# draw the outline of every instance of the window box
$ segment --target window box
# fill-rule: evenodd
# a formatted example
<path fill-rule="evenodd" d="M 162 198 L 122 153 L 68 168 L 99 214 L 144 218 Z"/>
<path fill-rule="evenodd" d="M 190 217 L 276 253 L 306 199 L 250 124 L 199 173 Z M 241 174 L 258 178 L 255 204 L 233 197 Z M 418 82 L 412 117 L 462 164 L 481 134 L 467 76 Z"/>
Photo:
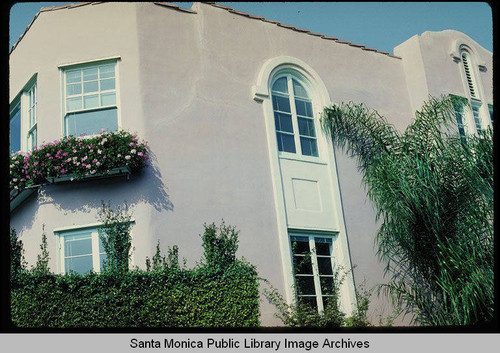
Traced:
<path fill-rule="evenodd" d="M 87 174 L 82 177 L 76 177 L 72 174 L 64 175 L 56 177 L 46 177 L 49 184 L 65 183 L 73 181 L 93 179 L 98 179 L 114 177 L 122 176 L 126 176 L 127 180 L 129 179 L 131 172 L 130 168 L 127 166 L 120 167 L 114 168 L 104 173 Z"/>
<path fill-rule="evenodd" d="M 16 208 L 24 201 L 28 198 L 37 190 L 38 186 L 35 186 L 27 188 L 20 190 L 12 189 L 10 192 L 10 210 L 11 212 Z"/>

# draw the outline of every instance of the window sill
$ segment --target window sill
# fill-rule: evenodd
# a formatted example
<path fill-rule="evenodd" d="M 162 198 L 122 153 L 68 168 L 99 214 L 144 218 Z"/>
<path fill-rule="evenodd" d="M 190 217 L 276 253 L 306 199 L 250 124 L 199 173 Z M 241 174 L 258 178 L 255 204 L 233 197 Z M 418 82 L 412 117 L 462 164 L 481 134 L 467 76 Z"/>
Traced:
<path fill-rule="evenodd" d="M 327 163 L 318 157 L 307 156 L 299 155 L 291 153 L 283 152 L 278 152 L 278 155 L 279 159 L 283 159 L 292 160 L 310 163 L 323 165 L 327 165 Z"/>

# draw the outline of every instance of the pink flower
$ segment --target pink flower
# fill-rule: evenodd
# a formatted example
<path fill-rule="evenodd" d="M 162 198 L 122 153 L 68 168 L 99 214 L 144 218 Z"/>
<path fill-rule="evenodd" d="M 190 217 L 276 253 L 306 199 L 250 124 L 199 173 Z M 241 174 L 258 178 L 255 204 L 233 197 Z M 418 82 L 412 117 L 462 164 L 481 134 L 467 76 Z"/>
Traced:
<path fill-rule="evenodd" d="M 61 174 L 65 174 L 68 172 L 66 170 L 62 169 L 61 170 Z"/>
<path fill-rule="evenodd" d="M 136 149 L 132 149 L 131 152 L 132 154 L 136 154 Z"/>
<path fill-rule="evenodd" d="M 125 158 L 126 160 L 130 160 L 132 158 L 128 155 L 126 155 Z"/>

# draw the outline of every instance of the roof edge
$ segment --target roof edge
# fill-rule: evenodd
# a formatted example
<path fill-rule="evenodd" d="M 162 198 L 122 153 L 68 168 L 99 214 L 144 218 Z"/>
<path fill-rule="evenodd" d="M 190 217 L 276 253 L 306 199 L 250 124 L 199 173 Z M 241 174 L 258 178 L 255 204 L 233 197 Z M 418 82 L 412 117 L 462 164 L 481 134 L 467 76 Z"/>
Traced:
<path fill-rule="evenodd" d="M 337 38 L 318 33 L 311 32 L 310 30 L 306 29 L 299 28 L 281 23 L 278 21 L 269 20 L 263 17 L 259 16 L 252 15 L 245 12 L 239 11 L 227 6 L 220 5 L 214 2 L 204 2 L 204 4 L 219 8 L 227 11 L 230 13 L 238 15 L 257 20 L 260 20 L 267 23 L 274 24 L 280 27 L 309 35 L 315 36 L 327 40 L 331 40 L 336 42 L 340 44 L 346 44 L 350 46 L 355 47 L 367 51 L 371 51 L 380 54 L 385 55 L 392 58 L 401 59 L 401 57 L 382 51 L 373 48 L 369 48 L 364 45 L 352 43 L 348 41 L 344 41 Z"/>

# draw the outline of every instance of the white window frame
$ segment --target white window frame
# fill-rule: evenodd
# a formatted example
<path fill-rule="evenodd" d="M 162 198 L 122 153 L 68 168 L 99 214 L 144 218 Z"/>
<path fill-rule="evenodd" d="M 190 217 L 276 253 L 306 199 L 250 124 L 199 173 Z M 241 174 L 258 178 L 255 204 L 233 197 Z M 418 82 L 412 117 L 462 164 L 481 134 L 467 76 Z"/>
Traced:
<path fill-rule="evenodd" d="M 37 128 L 38 110 L 37 112 L 38 100 L 38 93 L 36 81 L 26 93 L 27 98 L 26 102 L 27 106 L 27 133 L 26 140 L 27 148 L 30 152 L 37 146 L 38 134 Z"/>
<path fill-rule="evenodd" d="M 335 282 L 336 280 L 336 273 L 340 276 L 342 276 L 342 269 L 337 265 L 335 257 L 335 247 L 338 234 L 336 233 L 320 233 L 294 231 L 292 229 L 289 233 L 290 241 L 290 252 L 292 259 L 292 265 L 294 261 L 292 257 L 297 256 L 301 257 L 303 255 L 294 255 L 292 247 L 293 238 L 308 238 L 310 252 L 314 283 L 315 295 L 300 295 L 304 297 L 315 297 L 318 312 L 323 312 L 325 308 L 323 301 L 323 297 L 326 296 L 322 291 L 321 287 L 318 261 L 318 257 L 330 258 L 332 269 L 332 275 L 320 275 L 323 277 L 331 277 L 333 281 L 334 286 L 340 284 Z M 316 251 L 316 239 L 326 239 L 330 241 L 330 255 L 318 255 Z M 311 277 L 303 274 L 296 274 L 294 269 L 294 277 Z M 296 294 L 297 300 L 299 296 L 297 292 L 297 284 L 295 281 Z M 339 295 L 338 299 L 341 300 L 341 296 Z M 340 292 L 340 288 L 336 289 Z M 342 303 L 338 303 L 338 304 L 342 305 Z"/>
<path fill-rule="evenodd" d="M 320 152 L 318 148 L 318 122 L 316 118 L 316 107 L 312 98 L 308 97 L 307 99 L 311 102 L 313 116 L 309 119 L 313 121 L 315 137 L 300 135 L 298 119 L 299 119 L 299 115 L 297 114 L 295 101 L 296 99 L 295 93 L 293 87 L 293 80 L 296 80 L 308 93 L 309 96 L 310 88 L 308 83 L 298 72 L 291 70 L 283 70 L 274 75 L 270 87 L 272 88 L 277 79 L 286 78 L 287 82 L 287 94 L 271 91 L 271 96 L 280 96 L 282 97 L 287 96 L 290 106 L 290 112 L 292 123 L 295 148 L 295 152 L 278 151 L 280 157 L 315 159 L 319 159 L 320 155 Z M 316 150 L 317 155 L 307 155 L 302 153 L 301 137 L 315 140 Z M 278 141 L 276 144 L 276 148 L 278 148 Z M 302 99 L 300 96 L 298 100 Z"/>
<path fill-rule="evenodd" d="M 37 147 L 37 138 L 38 102 L 37 73 L 35 73 L 28 81 L 18 95 L 13 100 L 10 105 L 9 115 L 9 119 L 12 117 L 12 113 L 18 109 L 20 112 L 20 150 L 14 152 L 30 152 Z M 35 143 L 30 143 L 30 135 L 35 135 Z M 35 97 L 34 101 L 32 101 L 31 97 Z M 9 139 L 9 149 L 10 147 L 10 137 Z M 31 119 L 32 116 L 35 119 Z"/>
<path fill-rule="evenodd" d="M 483 100 L 484 95 L 482 89 L 479 73 L 479 67 L 482 65 L 477 65 L 474 52 L 469 45 L 463 44 L 458 46 L 457 53 L 460 57 L 453 56 L 459 63 L 465 96 L 469 103 L 469 107 L 464 107 L 462 115 L 462 121 L 464 128 L 465 135 L 477 134 L 492 124 L 488 104 Z"/>
<path fill-rule="evenodd" d="M 66 115 L 72 113 L 89 112 L 115 108 L 117 113 L 117 130 L 120 130 L 122 125 L 121 123 L 120 80 L 119 64 L 121 59 L 120 56 L 115 56 L 103 58 L 60 65 L 58 67 L 60 71 L 61 81 L 61 95 L 62 99 L 61 106 L 61 114 L 62 118 L 61 123 L 61 134 L 63 137 L 68 136 L 66 125 Z M 107 90 L 105 93 L 115 92 L 115 104 L 105 105 L 104 106 L 100 105 L 101 93 L 99 88 L 97 92 L 93 92 L 88 95 L 98 95 L 99 103 L 99 107 L 85 108 L 83 106 L 83 98 L 85 95 L 83 91 L 83 80 L 82 83 L 82 93 L 74 96 L 82 96 L 82 108 L 75 110 L 67 110 L 66 79 L 66 73 L 73 70 L 97 67 L 110 64 L 114 64 L 115 76 L 115 86 L 114 90 Z"/>
<path fill-rule="evenodd" d="M 293 303 L 295 299 L 293 268 L 291 257 L 289 235 L 284 199 L 284 191 L 281 176 L 280 159 L 289 159 L 311 163 L 328 165 L 329 172 L 333 181 L 333 202 L 336 212 L 333 216 L 338 220 L 338 228 L 334 230 L 339 236 L 335 244 L 336 249 L 335 254 L 337 264 L 348 271 L 340 290 L 341 300 L 341 309 L 349 315 L 354 312 L 357 305 L 349 248 L 338 181 L 337 168 L 331 140 L 323 134 L 319 134 L 319 116 L 324 107 L 332 104 L 327 88 L 315 70 L 302 60 L 288 56 L 279 56 L 266 60 L 257 76 L 256 84 L 251 88 L 251 96 L 257 102 L 261 102 L 263 107 L 267 138 L 269 158 L 277 220 L 277 230 L 280 247 L 286 299 L 288 303 Z M 277 146 L 276 133 L 271 91 L 274 76 L 288 70 L 296 73 L 307 83 L 306 88 L 313 103 L 313 111 L 315 115 L 315 125 L 317 141 L 318 157 L 306 156 L 295 153 L 279 153 Z M 323 229 L 313 229 L 314 232 L 321 232 Z"/>
<path fill-rule="evenodd" d="M 81 234 L 91 232 L 92 260 L 92 271 L 100 274 L 100 255 L 106 253 L 99 253 L 99 234 L 98 230 L 101 224 L 91 224 L 86 226 L 71 227 L 62 229 L 58 229 L 54 230 L 54 234 L 58 237 L 57 266 L 57 272 L 61 274 L 65 274 L 65 260 L 68 256 L 65 256 L 65 238 L 69 236 Z"/>

